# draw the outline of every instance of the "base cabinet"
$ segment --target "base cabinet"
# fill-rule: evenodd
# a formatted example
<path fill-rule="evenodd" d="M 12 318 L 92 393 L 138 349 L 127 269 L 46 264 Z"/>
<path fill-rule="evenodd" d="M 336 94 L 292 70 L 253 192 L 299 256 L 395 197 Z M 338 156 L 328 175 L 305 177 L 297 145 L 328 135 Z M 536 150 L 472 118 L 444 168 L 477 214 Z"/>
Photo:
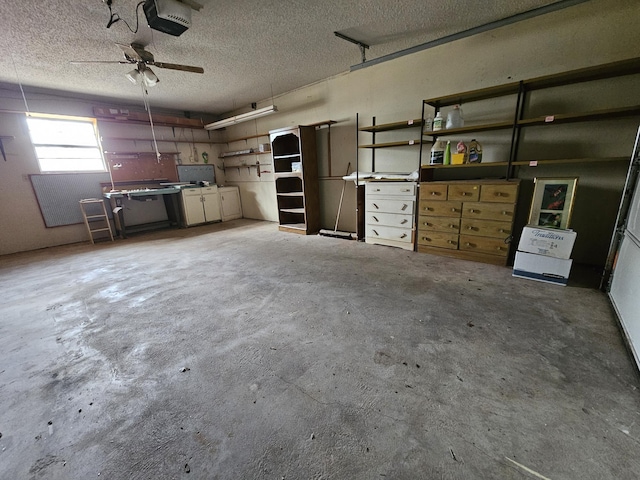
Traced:
<path fill-rule="evenodd" d="M 193 225 L 221 220 L 220 197 L 217 186 L 209 186 L 211 187 L 193 188 L 187 188 L 182 190 L 182 200 L 185 227 Z"/>
<path fill-rule="evenodd" d="M 392 246 L 414 251 L 414 219 L 416 192 L 417 183 L 412 182 L 372 181 L 365 184 L 365 243 Z"/>
<path fill-rule="evenodd" d="M 417 243 L 419 252 L 428 253 L 502 265 L 507 264 L 519 185 L 519 181 L 496 180 L 488 181 L 472 181 L 425 182 L 420 184 L 420 195 L 418 215 L 418 228 Z"/>
<path fill-rule="evenodd" d="M 218 187 L 220 198 L 220 209 L 222 221 L 226 221 L 241 218 L 243 216 L 239 191 L 239 188 L 235 186 Z"/>

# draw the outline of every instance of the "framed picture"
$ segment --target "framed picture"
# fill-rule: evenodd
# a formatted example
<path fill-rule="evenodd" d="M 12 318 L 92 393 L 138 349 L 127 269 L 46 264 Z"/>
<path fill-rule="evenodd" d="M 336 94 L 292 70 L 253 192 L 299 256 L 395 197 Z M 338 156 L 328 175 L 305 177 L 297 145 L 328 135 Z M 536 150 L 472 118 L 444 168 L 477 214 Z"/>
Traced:
<path fill-rule="evenodd" d="M 535 188 L 528 223 L 531 225 L 553 228 L 565 229 L 569 228 L 578 178 L 534 178 Z"/>

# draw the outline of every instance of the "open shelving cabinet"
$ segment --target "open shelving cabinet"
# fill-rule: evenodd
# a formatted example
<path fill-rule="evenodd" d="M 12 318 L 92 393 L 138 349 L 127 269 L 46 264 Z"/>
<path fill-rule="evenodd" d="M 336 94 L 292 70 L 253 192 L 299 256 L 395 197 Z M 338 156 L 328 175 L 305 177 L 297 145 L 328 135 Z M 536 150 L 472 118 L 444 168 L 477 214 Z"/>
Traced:
<path fill-rule="evenodd" d="M 279 230 L 288 232 L 303 234 L 312 234 L 317 233 L 320 227 L 318 172 L 316 150 L 316 135 L 314 126 L 297 126 L 270 131 L 270 138 L 273 161 L 279 223 Z"/>
<path fill-rule="evenodd" d="M 507 96 L 514 96 L 513 119 L 435 131 L 422 129 L 420 144 L 430 144 L 440 137 L 445 137 L 501 130 L 511 130 L 508 159 L 506 161 L 455 165 L 427 165 L 424 159 L 424 152 L 420 149 L 421 181 L 430 181 L 434 179 L 434 171 L 441 169 L 474 168 L 501 168 L 506 179 L 513 178 L 515 167 L 521 167 L 553 164 L 603 162 L 629 160 L 625 157 L 543 159 L 532 161 L 518 161 L 518 152 L 522 128 L 537 126 L 546 127 L 561 124 L 622 118 L 640 115 L 640 105 L 635 104 L 612 108 L 581 112 L 560 113 L 541 116 L 526 117 L 529 94 L 534 91 L 555 87 L 640 73 L 640 57 L 607 64 L 538 77 L 526 80 L 423 100 L 422 107 L 422 116 L 423 122 L 428 108 L 433 108 L 435 114 L 444 107 Z M 432 141 L 425 141 L 425 137 L 431 137 Z"/>

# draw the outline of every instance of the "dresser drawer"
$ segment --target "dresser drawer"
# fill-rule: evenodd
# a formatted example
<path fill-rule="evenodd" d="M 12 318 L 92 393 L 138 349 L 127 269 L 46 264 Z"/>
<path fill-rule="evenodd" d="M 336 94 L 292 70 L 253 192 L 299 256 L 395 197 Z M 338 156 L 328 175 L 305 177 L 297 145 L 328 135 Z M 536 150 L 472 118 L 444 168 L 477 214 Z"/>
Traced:
<path fill-rule="evenodd" d="M 423 215 L 438 216 L 460 217 L 462 210 L 462 203 L 460 202 L 443 201 L 421 200 L 420 205 L 419 214 Z"/>
<path fill-rule="evenodd" d="M 475 235 L 489 237 L 501 238 L 503 239 L 511 235 L 511 228 L 512 224 L 510 221 L 504 222 L 489 220 L 482 220 L 470 218 L 463 218 L 461 222 L 460 233 L 467 235 Z"/>
<path fill-rule="evenodd" d="M 367 196 L 366 203 L 366 212 L 380 212 L 409 214 L 412 215 L 414 210 L 414 200 L 400 200 L 380 199 L 373 197 Z"/>
<path fill-rule="evenodd" d="M 442 201 L 447 200 L 447 192 L 448 184 L 440 184 L 420 183 L 420 200 L 431 200 Z"/>
<path fill-rule="evenodd" d="M 480 197 L 480 186 L 477 184 L 468 184 L 450 184 L 448 188 L 448 193 L 447 200 L 455 200 L 477 202 Z"/>
<path fill-rule="evenodd" d="M 416 190 L 416 184 L 408 182 L 369 182 L 366 186 L 366 193 L 369 195 L 402 195 L 411 197 L 415 196 Z"/>
<path fill-rule="evenodd" d="M 386 213 L 378 212 L 367 212 L 366 217 L 366 223 L 370 225 L 382 225 L 406 228 L 413 228 L 413 215 L 409 214 Z"/>
<path fill-rule="evenodd" d="M 378 239 L 392 240 L 399 242 L 412 243 L 413 239 L 412 236 L 412 228 L 400 228 L 381 225 L 374 225 L 366 224 L 366 240 L 368 241 Z"/>
<path fill-rule="evenodd" d="M 517 201 L 518 187 L 518 183 L 503 183 L 505 184 L 482 185 L 480 193 L 480 201 L 483 202 L 514 203 Z"/>
<path fill-rule="evenodd" d="M 418 235 L 417 244 L 425 246 L 430 246 L 442 248 L 454 249 L 458 249 L 458 235 L 440 232 L 426 231 L 420 231 Z"/>
<path fill-rule="evenodd" d="M 458 233 L 460 228 L 460 217 L 444 217 L 420 215 L 418 222 L 418 228 L 420 232 L 427 231 L 438 231 L 443 232 Z"/>
<path fill-rule="evenodd" d="M 504 243 L 504 239 L 500 238 L 483 237 L 479 236 L 464 235 L 460 235 L 459 249 L 465 251 L 472 251 L 499 256 L 504 256 L 506 257 L 509 251 L 509 244 Z"/>
<path fill-rule="evenodd" d="M 183 197 L 197 196 L 201 196 L 202 194 L 202 189 L 200 188 L 185 188 L 181 190 L 181 192 Z"/>
<path fill-rule="evenodd" d="M 462 218 L 475 218 L 491 220 L 511 221 L 515 210 L 515 204 L 499 203 L 464 202 L 462 210 Z"/>

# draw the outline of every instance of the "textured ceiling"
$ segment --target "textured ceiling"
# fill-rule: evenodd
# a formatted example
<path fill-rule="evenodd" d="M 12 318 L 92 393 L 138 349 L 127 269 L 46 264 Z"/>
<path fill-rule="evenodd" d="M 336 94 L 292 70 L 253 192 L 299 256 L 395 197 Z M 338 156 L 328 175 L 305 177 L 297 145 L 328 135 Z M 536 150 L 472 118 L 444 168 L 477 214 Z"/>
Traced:
<path fill-rule="evenodd" d="M 94 64 L 72 65 L 69 60 L 117 61 L 123 57 L 115 43 L 143 43 L 154 54 L 157 61 L 201 66 L 206 71 L 203 75 L 153 68 L 160 81 L 149 93 L 153 105 L 173 109 L 221 114 L 346 71 L 361 61 L 359 47 L 336 37 L 333 32 L 337 31 L 369 44 L 366 56 L 370 60 L 471 28 L 557 2 L 550 0 L 324 0 L 199 0 L 205 7 L 192 15 L 192 27 L 180 36 L 175 37 L 150 29 L 140 8 L 140 26 L 137 33 L 131 33 L 122 20 L 106 29 L 110 11 L 102 0 L 2 0 L 0 4 L 1 27 L 0 32 L 0 82 L 12 84 L 22 83 L 27 94 L 36 89 L 51 89 L 77 94 L 120 99 L 126 103 L 141 104 L 140 88 L 129 82 L 124 76 L 133 66 L 116 64 Z M 112 10 L 135 29 L 137 0 L 113 0 Z"/>

